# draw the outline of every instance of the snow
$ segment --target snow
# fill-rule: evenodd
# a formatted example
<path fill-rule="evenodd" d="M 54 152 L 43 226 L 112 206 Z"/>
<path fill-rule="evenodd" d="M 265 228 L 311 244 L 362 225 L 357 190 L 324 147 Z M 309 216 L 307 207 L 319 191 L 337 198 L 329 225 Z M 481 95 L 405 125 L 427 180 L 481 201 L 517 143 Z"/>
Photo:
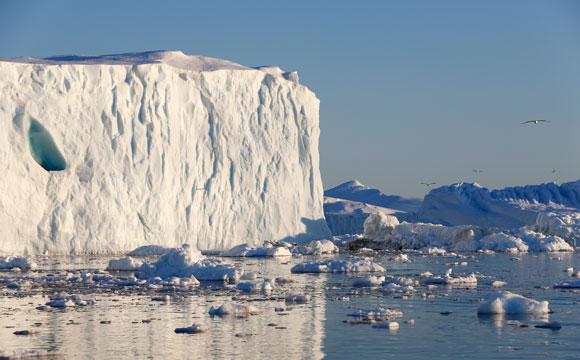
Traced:
<path fill-rule="evenodd" d="M 311 263 L 298 264 L 291 268 L 291 273 L 332 273 L 355 272 L 384 272 L 387 270 L 379 265 L 369 260 L 340 260 L 334 261 L 331 260 L 327 261 L 323 261 Z"/>
<path fill-rule="evenodd" d="M 0 121 L 4 126 L 0 141 L 1 164 L 6 172 L 0 181 L 1 193 L 11 195 L 0 198 L 0 225 L 4 231 L 0 243 L 0 253 L 12 255 L 27 254 L 123 253 L 141 246 L 153 245 L 175 247 L 188 243 L 200 249 L 226 249 L 242 243 L 261 244 L 265 241 L 284 240 L 303 243 L 331 237 L 323 214 L 323 191 L 319 168 L 319 99 L 304 86 L 287 80 L 295 75 L 249 68 L 223 60 L 185 55 L 178 51 L 160 51 L 148 53 L 101 56 L 67 56 L 39 59 L 0 59 Z"/>
<path fill-rule="evenodd" d="M 250 315 L 255 315 L 259 314 L 259 310 L 253 306 L 249 305 L 240 304 L 232 302 L 227 302 L 218 308 L 211 307 L 209 311 L 209 315 L 215 315 L 219 316 L 228 315 L 232 315 L 240 317 L 246 317 Z"/>
<path fill-rule="evenodd" d="M 516 294 L 514 294 L 508 291 L 500 291 L 493 294 L 489 297 L 478 308 L 478 314 L 523 314 L 532 315 L 545 314 L 549 313 L 548 301 L 541 301 L 541 302 Z"/>
<path fill-rule="evenodd" d="M 139 270 L 143 264 L 143 262 L 139 260 L 128 257 L 124 257 L 126 258 L 114 259 L 110 260 L 106 270 L 111 271 L 132 271 Z"/>
<path fill-rule="evenodd" d="M 7 257 L 0 257 L 0 269 L 9 269 L 16 268 L 33 270 L 36 269 L 37 265 L 32 258 L 28 257 L 17 257 L 9 256 Z"/>

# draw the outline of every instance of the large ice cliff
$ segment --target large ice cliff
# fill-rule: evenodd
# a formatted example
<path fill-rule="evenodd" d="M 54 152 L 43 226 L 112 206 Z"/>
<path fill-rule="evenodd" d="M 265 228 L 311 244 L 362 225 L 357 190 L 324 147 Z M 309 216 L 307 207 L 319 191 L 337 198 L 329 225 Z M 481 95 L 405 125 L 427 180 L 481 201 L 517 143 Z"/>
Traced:
<path fill-rule="evenodd" d="M 228 248 L 241 243 L 261 244 L 267 240 L 306 241 L 330 236 L 323 214 L 323 191 L 319 170 L 318 137 L 319 101 L 311 91 L 298 83 L 297 73 L 286 73 L 275 67 L 248 68 L 228 61 L 183 54 L 177 50 L 104 56 L 68 56 L 38 59 L 30 58 L 0 58 L 0 122 L 4 130 L 0 134 L 0 164 L 3 174 L 0 178 L 0 253 L 11 254 L 58 253 L 106 253 L 127 251 L 142 245 L 155 244 L 176 247 L 187 242 L 201 249 Z"/>

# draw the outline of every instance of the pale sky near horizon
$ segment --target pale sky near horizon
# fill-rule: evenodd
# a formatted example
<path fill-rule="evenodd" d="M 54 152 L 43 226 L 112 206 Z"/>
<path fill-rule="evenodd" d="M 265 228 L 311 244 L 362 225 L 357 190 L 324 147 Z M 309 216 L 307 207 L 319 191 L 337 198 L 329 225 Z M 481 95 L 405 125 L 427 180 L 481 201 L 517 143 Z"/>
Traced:
<path fill-rule="evenodd" d="M 580 180 L 580 0 L 409 1 L 303 1 L 283 2 L 261 1 L 101 1 L 97 2 L 61 1 L 0 0 L 0 57 L 35 56 L 40 57 L 65 54 L 106 54 L 167 49 L 177 49 L 187 53 L 228 59 L 247 66 L 276 65 L 288 71 L 298 71 L 302 83 L 315 92 L 321 101 L 320 124 L 321 169 L 325 190 L 353 178 L 389 194 L 421 196 L 427 192 L 422 182 L 436 182 L 438 186 L 462 181 L 477 182 L 489 188 Z M 549 119 L 550 124 L 520 124 L 531 119 Z"/>

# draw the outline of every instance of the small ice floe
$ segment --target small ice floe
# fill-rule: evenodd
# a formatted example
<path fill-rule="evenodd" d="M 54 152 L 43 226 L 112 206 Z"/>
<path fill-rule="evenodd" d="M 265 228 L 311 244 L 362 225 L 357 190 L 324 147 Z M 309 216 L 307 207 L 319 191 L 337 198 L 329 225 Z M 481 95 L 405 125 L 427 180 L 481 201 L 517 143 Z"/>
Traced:
<path fill-rule="evenodd" d="M 146 245 L 137 248 L 127 254 L 129 256 L 145 256 L 164 255 L 174 250 L 174 248 L 170 248 L 157 245 Z"/>
<path fill-rule="evenodd" d="M 399 254 L 399 255 L 389 258 L 390 261 L 397 262 L 411 262 L 407 254 Z"/>
<path fill-rule="evenodd" d="M 355 287 L 372 287 L 381 285 L 385 280 L 385 276 L 367 276 L 369 277 L 360 278 L 356 278 L 353 283 L 354 288 Z"/>
<path fill-rule="evenodd" d="M 192 324 L 191 326 L 184 328 L 177 328 L 173 331 L 178 334 L 197 334 L 202 333 L 207 331 L 208 329 L 205 325 L 199 324 Z"/>
<path fill-rule="evenodd" d="M 238 283 L 236 287 L 239 290 L 251 292 L 266 291 L 270 291 L 274 289 L 275 285 L 275 280 L 271 279 L 269 280 L 257 282 L 252 282 Z"/>
<path fill-rule="evenodd" d="M 27 290 L 32 288 L 35 284 L 32 282 L 28 280 L 21 279 L 14 282 L 9 283 L 6 288 L 12 289 Z"/>
<path fill-rule="evenodd" d="M 291 270 L 292 273 L 330 273 L 353 272 L 384 272 L 387 270 L 379 265 L 369 260 L 342 260 L 340 261 L 324 261 L 312 263 L 307 263 L 295 265 Z"/>
<path fill-rule="evenodd" d="M 575 272 L 571 273 L 571 276 L 576 277 L 580 277 L 580 271 L 576 271 L 578 272 L 573 273 Z"/>
<path fill-rule="evenodd" d="M 399 327 L 399 323 L 392 321 L 394 322 L 376 322 L 371 325 L 374 328 L 387 328 L 393 330 L 398 329 Z"/>
<path fill-rule="evenodd" d="M 541 302 L 516 294 L 506 291 L 500 291 L 493 294 L 489 297 L 478 308 L 478 314 L 525 314 L 532 315 L 545 314 L 549 313 L 548 301 L 541 301 Z"/>
<path fill-rule="evenodd" d="M 562 328 L 561 324 L 557 321 L 554 321 L 546 323 L 533 326 L 536 328 L 550 329 L 554 330 L 558 330 Z"/>
<path fill-rule="evenodd" d="M 572 267 L 570 267 L 564 270 L 563 271 L 568 273 L 572 273 L 574 272 L 574 268 Z"/>
<path fill-rule="evenodd" d="M 164 278 L 175 277 L 189 277 L 193 276 L 197 279 L 203 281 L 237 281 L 243 273 L 243 270 L 233 265 L 223 263 L 218 260 L 205 260 L 204 256 L 197 250 L 195 250 L 185 244 L 182 248 L 174 249 L 162 257 L 157 262 L 150 264 L 143 264 L 139 277 L 145 279 L 156 277 Z"/>
<path fill-rule="evenodd" d="M 383 292 L 389 294 L 406 295 L 410 295 L 416 291 L 412 286 L 402 286 L 395 283 L 387 283 L 385 284 L 384 284 L 381 290 Z"/>
<path fill-rule="evenodd" d="M 580 280 L 575 280 L 577 281 L 566 281 L 558 283 L 557 283 L 552 287 L 557 288 L 580 288 Z"/>
<path fill-rule="evenodd" d="M 490 283 L 490 286 L 496 288 L 502 287 L 508 284 L 506 283 L 508 282 L 500 281 L 497 280 Z"/>
<path fill-rule="evenodd" d="M 106 269 L 108 271 L 134 271 L 139 270 L 143 263 L 142 261 L 128 257 L 124 257 L 126 258 L 114 259 L 110 260 L 108 265 Z"/>
<path fill-rule="evenodd" d="M 172 300 L 172 297 L 168 295 L 162 295 L 164 296 L 160 296 L 154 297 L 150 300 L 155 301 L 156 301 L 168 303 Z"/>
<path fill-rule="evenodd" d="M 496 253 L 495 251 L 487 249 L 481 249 L 477 251 L 479 253 L 489 255 L 495 255 Z"/>
<path fill-rule="evenodd" d="M 68 308 L 72 307 L 81 306 L 93 305 L 96 301 L 92 299 L 85 300 L 79 295 L 70 295 L 64 292 L 61 292 L 55 295 L 54 295 L 51 301 L 47 302 L 46 305 L 55 308 Z"/>
<path fill-rule="evenodd" d="M 240 244 L 228 250 L 221 252 L 218 256 L 227 257 L 281 257 L 292 256 L 291 252 L 289 251 L 287 247 L 281 246 L 273 246 L 269 244 L 263 247 L 257 247 L 247 244 Z"/>
<path fill-rule="evenodd" d="M 396 284 L 402 286 L 418 286 L 419 282 L 416 280 L 411 278 L 405 277 L 397 277 L 388 280 L 383 284 Z"/>
<path fill-rule="evenodd" d="M 348 314 L 348 316 L 361 318 L 364 319 L 371 319 L 377 321 L 385 321 L 391 318 L 395 317 L 399 317 L 404 316 L 402 312 L 393 309 L 383 308 L 376 308 L 374 309 L 360 310 L 356 312 Z"/>
<path fill-rule="evenodd" d="M 334 254 L 339 252 L 339 248 L 330 240 L 315 240 L 310 242 L 307 246 L 297 246 L 292 248 L 292 252 L 297 254 L 308 255 Z"/>
<path fill-rule="evenodd" d="M 28 257 L 17 257 L 9 256 L 7 257 L 0 257 L 0 269 L 12 269 L 16 268 L 29 270 L 33 270 L 37 268 L 37 264 L 33 260 L 32 258 Z"/>
<path fill-rule="evenodd" d="M 414 325 L 415 324 L 415 320 L 413 319 L 408 319 L 410 320 L 406 320 L 403 322 L 410 325 Z"/>
<path fill-rule="evenodd" d="M 433 273 L 429 272 L 424 272 L 419 275 L 421 277 L 432 277 L 433 275 Z"/>
<path fill-rule="evenodd" d="M 231 315 L 239 317 L 247 317 L 251 315 L 256 315 L 260 313 L 258 309 L 250 305 L 239 304 L 232 302 L 227 302 L 218 308 L 211 307 L 208 314 L 218 316 Z"/>
<path fill-rule="evenodd" d="M 425 283 L 430 284 L 458 285 L 464 285 L 477 286 L 477 280 L 476 275 L 472 274 L 466 277 L 451 277 L 452 269 L 448 269 L 444 277 L 436 276 L 425 279 Z"/>
<path fill-rule="evenodd" d="M 444 249 L 436 247 L 429 247 L 420 250 L 421 252 L 429 255 L 433 255 L 437 256 L 438 255 L 442 256 L 447 255 L 447 251 Z"/>
<path fill-rule="evenodd" d="M 240 278 L 240 280 L 250 281 L 258 279 L 257 278 L 257 274 L 255 273 L 244 273 Z"/>
<path fill-rule="evenodd" d="M 310 295 L 303 295 L 295 293 L 288 293 L 285 299 L 286 304 L 287 303 L 302 304 L 310 303 L 311 299 Z"/>

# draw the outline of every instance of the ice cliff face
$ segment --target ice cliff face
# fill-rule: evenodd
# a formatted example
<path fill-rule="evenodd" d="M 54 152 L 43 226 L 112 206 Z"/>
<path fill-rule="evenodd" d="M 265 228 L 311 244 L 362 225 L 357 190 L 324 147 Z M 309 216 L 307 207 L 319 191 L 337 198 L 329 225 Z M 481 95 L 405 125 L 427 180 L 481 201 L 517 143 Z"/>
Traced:
<path fill-rule="evenodd" d="M 260 244 L 265 240 L 292 240 L 303 241 L 328 237 L 329 232 L 323 217 L 323 193 L 319 169 L 318 142 L 318 100 L 312 92 L 297 82 L 297 75 L 269 67 L 265 70 L 248 68 L 227 61 L 163 51 L 98 57 L 70 56 L 40 59 L 0 59 L 0 120 L 4 129 L 0 135 L 0 163 L 4 170 L 0 182 L 0 225 L 2 229 L 0 252 L 13 254 L 30 253 L 105 253 L 127 251 L 142 245 L 154 244 L 175 247 L 188 242 L 201 249 L 230 247 L 242 243 Z"/>

